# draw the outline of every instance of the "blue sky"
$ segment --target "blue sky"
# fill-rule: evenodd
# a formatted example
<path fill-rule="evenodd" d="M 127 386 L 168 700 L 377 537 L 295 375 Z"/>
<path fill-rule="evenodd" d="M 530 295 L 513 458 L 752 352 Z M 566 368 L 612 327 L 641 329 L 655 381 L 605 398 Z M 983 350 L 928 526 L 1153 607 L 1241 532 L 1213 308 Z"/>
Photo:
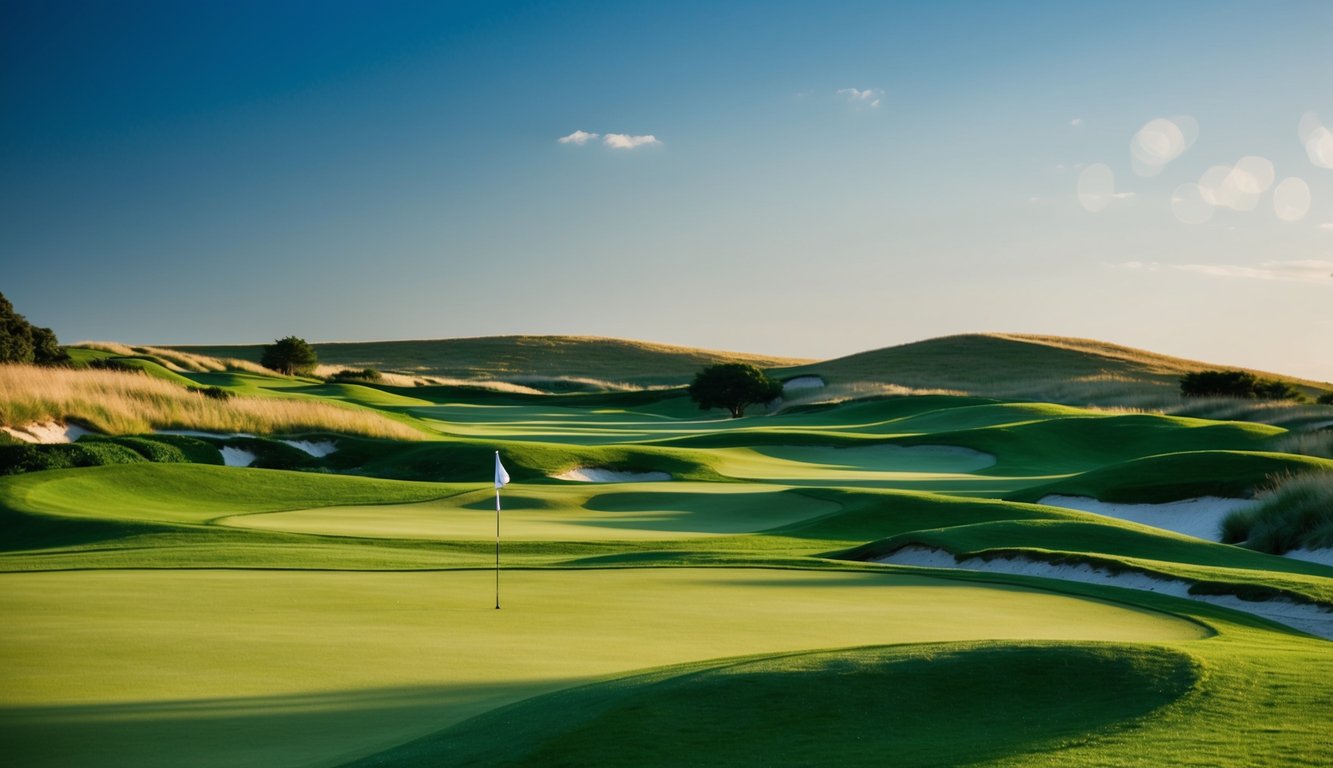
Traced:
<path fill-rule="evenodd" d="M 312 340 L 427 338 L 517 333 L 593 334 L 796 356 L 829 357 L 953 332 L 1006 331 L 1088 336 L 1200 359 L 1333 379 L 1333 47 L 1333 5 L 1326 3 L 936 3 L 902 7 L 887 3 L 292 3 L 6 3 L 0 31 L 0 289 L 35 323 L 52 326 L 63 340 L 110 339 L 136 343 L 260 342 L 294 333 Z M 559 142 L 579 130 L 598 137 Z"/>

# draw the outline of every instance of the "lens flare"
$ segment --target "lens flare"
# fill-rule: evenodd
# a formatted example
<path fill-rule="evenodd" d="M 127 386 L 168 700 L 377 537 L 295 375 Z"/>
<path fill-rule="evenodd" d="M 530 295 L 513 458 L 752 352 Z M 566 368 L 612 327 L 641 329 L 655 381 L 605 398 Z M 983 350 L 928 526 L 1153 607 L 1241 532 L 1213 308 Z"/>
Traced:
<path fill-rule="evenodd" d="M 1098 163 L 1085 167 L 1080 174 L 1077 184 L 1077 195 L 1080 203 L 1085 210 L 1094 213 L 1104 210 L 1113 199 L 1115 187 L 1114 173 L 1108 165 Z"/>
<path fill-rule="evenodd" d="M 1309 186 L 1304 180 L 1296 177 L 1289 177 L 1276 186 L 1273 193 L 1273 203 L 1275 212 L 1279 219 L 1290 222 L 1302 220 L 1308 213 L 1311 205 L 1311 198 Z"/>
<path fill-rule="evenodd" d="M 1132 167 L 1135 173 L 1144 177 L 1156 176 L 1169 163 L 1181 155 L 1194 143 L 1198 135 L 1198 124 L 1194 118 L 1187 116 L 1179 116 L 1171 118 L 1158 118 L 1148 122 L 1135 134 L 1130 143 Z"/>

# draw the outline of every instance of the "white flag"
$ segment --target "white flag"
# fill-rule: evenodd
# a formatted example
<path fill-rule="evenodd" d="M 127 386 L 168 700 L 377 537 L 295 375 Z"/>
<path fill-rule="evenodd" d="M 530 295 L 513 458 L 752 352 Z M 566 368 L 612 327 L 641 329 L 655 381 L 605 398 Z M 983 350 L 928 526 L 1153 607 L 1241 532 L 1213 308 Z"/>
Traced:
<path fill-rule="evenodd" d="M 498 490 L 510 482 L 510 477 L 501 463 L 498 451 L 495 451 L 495 468 L 494 487 Z"/>

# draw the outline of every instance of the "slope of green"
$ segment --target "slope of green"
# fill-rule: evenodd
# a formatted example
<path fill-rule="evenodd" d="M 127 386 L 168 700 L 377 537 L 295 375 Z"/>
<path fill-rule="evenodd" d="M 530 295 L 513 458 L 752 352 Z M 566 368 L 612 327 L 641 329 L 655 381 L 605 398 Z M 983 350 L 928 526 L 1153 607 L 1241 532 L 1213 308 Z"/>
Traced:
<path fill-rule="evenodd" d="M 549 694 L 486 715 L 351 766 L 408 766 L 437 761 L 455 766 L 635 765 L 640 766 L 716 765 L 737 766 L 805 765 L 880 766 L 890 754 L 894 765 L 939 766 L 974 765 L 1046 752 L 1069 743 L 1129 728 L 1185 695 L 1199 682 L 1198 662 L 1182 652 L 1153 646 L 1089 644 L 1041 644 L 957 643 L 829 651 L 686 666 Z M 1072 700 L 1068 693 L 1073 688 L 1089 692 Z"/>
<path fill-rule="evenodd" d="M 1257 490 L 1273 484 L 1276 478 L 1304 472 L 1333 471 L 1333 460 L 1274 453 L 1235 451 L 1194 451 L 1153 456 L 1107 465 L 1051 483 L 1028 487 L 1007 497 L 1013 500 L 1034 502 L 1050 494 L 1086 496 L 1109 502 L 1132 503 L 1159 503 L 1200 496 L 1249 497 Z"/>

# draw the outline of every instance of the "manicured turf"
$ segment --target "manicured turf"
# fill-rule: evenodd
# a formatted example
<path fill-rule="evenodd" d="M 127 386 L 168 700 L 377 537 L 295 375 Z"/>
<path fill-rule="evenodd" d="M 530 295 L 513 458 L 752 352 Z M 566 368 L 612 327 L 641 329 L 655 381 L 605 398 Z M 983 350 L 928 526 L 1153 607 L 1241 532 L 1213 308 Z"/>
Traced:
<path fill-rule="evenodd" d="M 634 569 L 607 571 L 522 571 L 504 575 L 504 610 L 492 608 L 492 575 L 486 571 L 410 574 L 121 571 L 0 576 L 0 613 L 25 619 L 0 641 L 6 674 L 5 739 L 25 766 L 68 764 L 173 765 L 183 757 L 136 741 L 147 728 L 195 732 L 191 765 L 232 765 L 262 745 L 233 739 L 236 723 L 272 716 L 266 729 L 275 764 L 335 757 L 443 727 L 503 703 L 610 673 L 725 656 L 792 652 L 821 647 L 948 640 L 1028 638 L 1170 642 L 1205 637 L 1203 627 L 1162 613 L 1041 592 L 891 575 L 762 570 Z M 65 736 L 58 751 L 42 746 L 51 731 L 33 735 L 22 725 L 36 721 L 58 722 Z M 331 718 L 301 718 L 320 709 L 331 710 Z M 128 720 L 132 739 L 117 733 Z"/>

